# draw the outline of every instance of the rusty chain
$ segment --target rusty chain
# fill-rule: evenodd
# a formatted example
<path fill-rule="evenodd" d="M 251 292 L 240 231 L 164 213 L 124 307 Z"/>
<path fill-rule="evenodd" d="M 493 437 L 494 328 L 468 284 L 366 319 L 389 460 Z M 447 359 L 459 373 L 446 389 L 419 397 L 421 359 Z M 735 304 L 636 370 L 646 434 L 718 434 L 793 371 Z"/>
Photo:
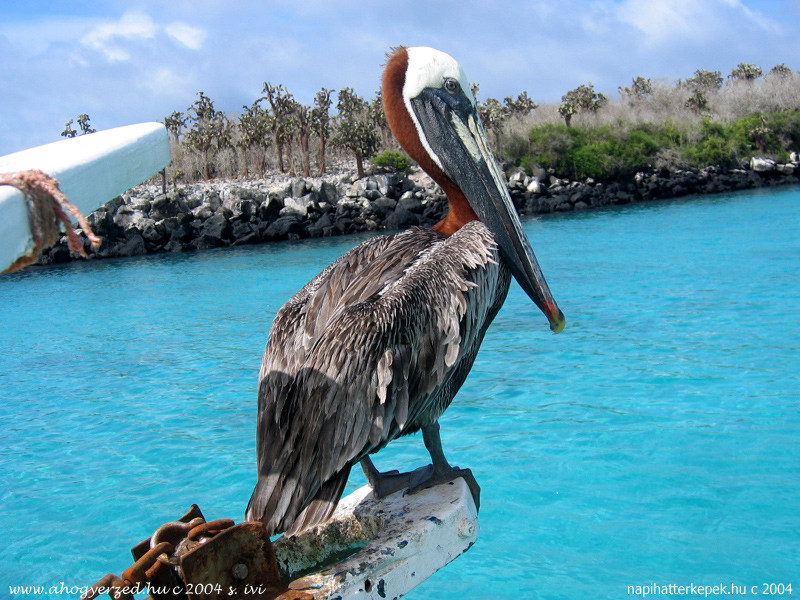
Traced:
<path fill-rule="evenodd" d="M 119 577 L 113 574 L 108 574 L 102 578 L 81 596 L 81 600 L 90 600 L 107 591 L 109 596 L 116 600 L 134 600 L 134 594 L 142 591 L 144 586 L 155 574 L 162 565 L 158 561 L 159 555 L 173 552 L 173 546 L 167 542 L 162 542 L 152 548 L 139 559 Z"/>
<path fill-rule="evenodd" d="M 234 521 L 230 519 L 221 519 L 213 521 L 200 524 L 190 530 L 187 537 L 190 540 L 194 541 L 200 539 L 214 537 L 222 531 L 231 527 L 234 525 Z"/>
<path fill-rule="evenodd" d="M 234 525 L 234 521 L 230 519 L 223 519 L 207 522 L 201 517 L 197 517 L 187 522 L 177 521 L 165 523 L 154 532 L 150 539 L 150 549 L 146 552 L 118 577 L 113 574 L 107 574 L 91 587 L 81 596 L 80 600 L 91 600 L 106 592 L 114 600 L 134 600 L 134 594 L 143 592 L 162 568 L 168 568 L 177 564 L 180 555 L 189 549 L 205 542 Z"/>

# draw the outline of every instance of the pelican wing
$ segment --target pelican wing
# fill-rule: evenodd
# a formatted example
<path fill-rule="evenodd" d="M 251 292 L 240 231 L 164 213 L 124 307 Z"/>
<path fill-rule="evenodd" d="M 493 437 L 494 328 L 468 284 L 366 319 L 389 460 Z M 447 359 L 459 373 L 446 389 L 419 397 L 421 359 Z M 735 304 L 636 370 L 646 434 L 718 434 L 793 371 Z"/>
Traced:
<path fill-rule="evenodd" d="M 274 322 L 262 365 L 259 390 L 258 449 L 259 480 L 248 508 L 248 518 L 263 520 L 271 531 L 297 530 L 325 519 L 337 504 L 351 466 L 364 456 L 385 446 L 390 440 L 438 419 L 465 377 L 484 332 L 505 297 L 510 276 L 501 266 L 494 240 L 486 227 L 476 220 L 449 237 L 416 228 L 396 235 L 372 239 L 353 249 L 312 280 L 281 309 Z M 458 367 L 469 354 L 467 370 Z M 453 384 L 454 373 L 463 371 L 463 375 Z"/>

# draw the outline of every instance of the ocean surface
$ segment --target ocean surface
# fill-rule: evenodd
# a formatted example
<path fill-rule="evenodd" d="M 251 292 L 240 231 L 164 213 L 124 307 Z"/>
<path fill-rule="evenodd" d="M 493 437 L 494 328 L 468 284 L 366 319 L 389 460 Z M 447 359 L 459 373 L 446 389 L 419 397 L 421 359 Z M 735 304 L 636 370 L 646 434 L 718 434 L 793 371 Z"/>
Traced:
<path fill-rule="evenodd" d="M 665 597 L 659 586 L 713 586 L 744 596 L 800 596 L 800 188 L 784 188 L 635 205 L 528 220 L 525 225 L 555 297 L 568 319 L 564 333 L 553 336 L 544 318 L 516 284 L 487 335 L 471 375 L 441 421 L 444 450 L 452 463 L 471 468 L 482 487 L 481 533 L 475 547 L 406 596 L 412 599 L 561 599 Z M 255 480 L 256 377 L 270 325 L 278 308 L 311 277 L 364 237 L 349 237 L 38 268 L 0 278 L 0 532 L 0 598 L 78 598 L 58 591 L 92 584 L 108 572 L 119 574 L 130 565 L 129 548 L 197 502 L 207 517 L 241 520 Z M 419 434 L 395 442 L 375 460 L 380 469 L 410 469 L 429 462 Z M 365 484 L 356 468 L 347 491 Z M 44 592 L 21 592 L 16 586 L 43 586 Z"/>

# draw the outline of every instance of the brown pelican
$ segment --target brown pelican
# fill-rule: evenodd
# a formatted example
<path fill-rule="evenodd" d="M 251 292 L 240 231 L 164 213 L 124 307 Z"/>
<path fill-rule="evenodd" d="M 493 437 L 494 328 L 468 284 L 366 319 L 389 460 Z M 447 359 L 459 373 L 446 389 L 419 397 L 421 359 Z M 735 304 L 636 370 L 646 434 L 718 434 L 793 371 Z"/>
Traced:
<path fill-rule="evenodd" d="M 347 253 L 304 286 L 277 314 L 270 333 L 260 372 L 257 442 L 258 481 L 247 508 L 247 519 L 264 521 L 269 533 L 294 533 L 328 519 L 339 501 L 352 466 L 359 462 L 376 493 L 382 495 L 410 486 L 414 489 L 464 475 L 474 482 L 468 471 L 450 467 L 441 449 L 438 420 L 466 378 L 487 329 L 506 298 L 512 275 L 546 316 L 554 333 L 562 331 L 565 321 L 550 292 L 516 214 L 503 177 L 489 149 L 468 80 L 458 63 L 445 53 L 429 48 L 399 48 L 390 53 L 382 79 L 382 94 L 386 116 L 397 141 L 446 192 L 450 211 L 432 230 L 416 228 L 394 235 L 368 240 Z M 433 465 L 411 473 L 378 473 L 369 457 L 395 438 L 421 430 Z"/>

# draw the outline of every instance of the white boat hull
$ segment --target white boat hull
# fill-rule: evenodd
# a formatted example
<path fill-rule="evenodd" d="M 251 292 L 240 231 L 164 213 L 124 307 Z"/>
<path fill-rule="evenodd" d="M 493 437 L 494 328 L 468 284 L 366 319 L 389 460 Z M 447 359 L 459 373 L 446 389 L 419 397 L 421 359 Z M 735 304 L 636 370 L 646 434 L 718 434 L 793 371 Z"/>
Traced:
<path fill-rule="evenodd" d="M 150 177 L 167 166 L 171 159 L 167 131 L 162 123 L 144 123 L 104 131 L 60 141 L 0 157 L 0 174 L 38 168 L 59 181 L 61 191 L 85 215 L 126 190 Z M 0 271 L 4 270 L 18 258 L 28 253 L 33 246 L 27 205 L 21 192 L 9 186 L 0 186 Z"/>

